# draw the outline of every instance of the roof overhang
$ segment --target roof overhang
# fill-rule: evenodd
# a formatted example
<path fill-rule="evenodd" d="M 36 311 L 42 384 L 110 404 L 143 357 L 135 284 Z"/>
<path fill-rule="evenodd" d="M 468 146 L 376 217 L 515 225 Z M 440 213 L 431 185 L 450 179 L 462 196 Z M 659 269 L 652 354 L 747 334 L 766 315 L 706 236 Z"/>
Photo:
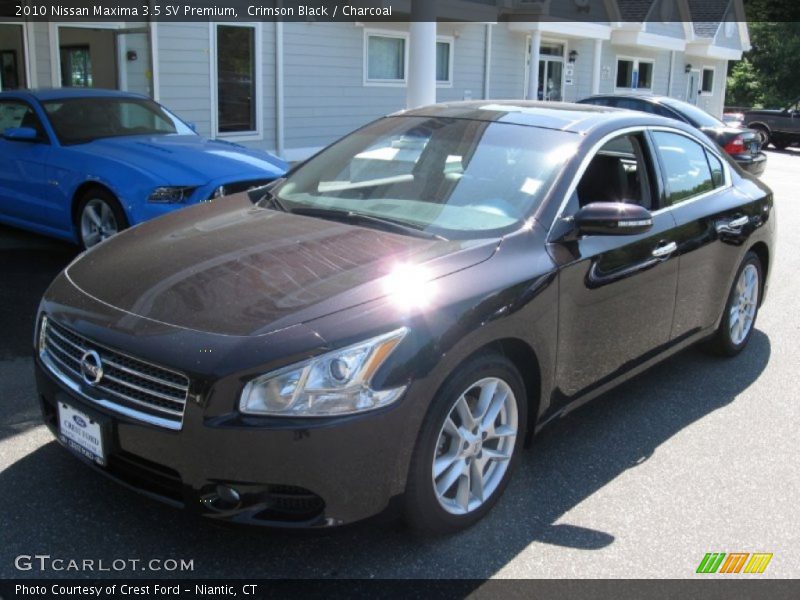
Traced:
<path fill-rule="evenodd" d="M 613 31 L 611 37 L 611 43 L 615 45 L 635 46 L 649 48 L 659 50 L 665 50 L 682 51 L 686 49 L 687 45 L 684 39 L 677 38 L 650 33 L 642 30 L 642 27 L 637 25 L 635 28 L 621 28 Z"/>
<path fill-rule="evenodd" d="M 742 49 L 733 49 L 715 45 L 710 41 L 696 41 L 686 45 L 686 55 L 705 58 L 724 60 L 740 60 L 743 53 Z"/>
<path fill-rule="evenodd" d="M 528 22 L 512 21 L 508 23 L 509 30 L 518 32 L 531 33 L 535 31 L 539 31 L 545 34 L 555 35 L 567 38 L 583 38 L 605 40 L 611 39 L 611 26 L 599 23 L 567 21 L 544 21 Z"/>

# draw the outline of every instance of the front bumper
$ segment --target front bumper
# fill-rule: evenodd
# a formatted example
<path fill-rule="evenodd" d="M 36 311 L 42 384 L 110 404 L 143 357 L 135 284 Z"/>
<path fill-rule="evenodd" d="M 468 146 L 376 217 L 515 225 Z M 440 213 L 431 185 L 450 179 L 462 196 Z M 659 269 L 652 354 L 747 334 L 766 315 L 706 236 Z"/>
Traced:
<path fill-rule="evenodd" d="M 104 409 L 67 386 L 37 356 L 35 373 L 44 422 L 58 438 L 57 402 L 64 402 L 105 422 L 107 466 L 103 467 L 79 457 L 97 470 L 146 496 L 208 517 L 247 524 L 283 527 L 327 527 L 356 521 L 381 513 L 404 487 L 403 467 L 410 457 L 402 432 L 409 403 L 402 400 L 386 409 L 354 416 L 311 420 L 249 419 L 245 417 L 208 417 L 199 405 L 187 403 L 182 429 L 176 431 L 150 425 Z M 237 490 L 238 501 L 231 500 L 224 488 Z"/>

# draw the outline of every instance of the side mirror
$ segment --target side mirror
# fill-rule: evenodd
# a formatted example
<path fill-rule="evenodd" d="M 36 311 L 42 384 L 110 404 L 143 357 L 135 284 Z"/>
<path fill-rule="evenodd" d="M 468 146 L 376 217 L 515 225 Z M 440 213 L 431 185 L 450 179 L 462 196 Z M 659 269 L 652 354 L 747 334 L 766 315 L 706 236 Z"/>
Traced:
<path fill-rule="evenodd" d="M 573 221 L 578 233 L 586 235 L 635 235 L 647 232 L 652 228 L 653 220 L 651 213 L 641 205 L 621 202 L 594 202 L 583 207 L 573 216 Z"/>
<path fill-rule="evenodd" d="M 39 135 L 35 129 L 28 127 L 12 127 L 6 129 L 3 133 L 3 138 L 9 141 L 34 142 L 39 140 Z"/>

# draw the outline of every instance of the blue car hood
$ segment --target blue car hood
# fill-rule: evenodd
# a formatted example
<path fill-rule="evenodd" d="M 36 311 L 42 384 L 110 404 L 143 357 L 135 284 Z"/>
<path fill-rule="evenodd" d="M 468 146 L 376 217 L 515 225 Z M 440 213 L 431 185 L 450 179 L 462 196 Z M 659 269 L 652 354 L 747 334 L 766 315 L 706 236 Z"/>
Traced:
<path fill-rule="evenodd" d="M 227 142 L 209 139 L 195 135 L 159 135 L 155 136 L 131 136 L 102 139 L 70 148 L 84 154 L 120 161 L 149 173 L 156 173 L 168 183 L 184 185 L 200 185 L 216 180 L 234 180 L 259 179 L 282 176 L 289 167 L 286 163 L 267 152 L 255 150 Z"/>

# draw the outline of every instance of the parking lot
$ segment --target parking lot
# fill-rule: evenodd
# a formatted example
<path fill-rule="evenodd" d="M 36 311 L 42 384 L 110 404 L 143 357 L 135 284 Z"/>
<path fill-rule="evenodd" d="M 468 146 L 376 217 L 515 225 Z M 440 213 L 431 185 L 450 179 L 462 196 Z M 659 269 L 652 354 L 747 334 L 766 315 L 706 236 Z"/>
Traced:
<path fill-rule="evenodd" d="M 0 577 L 128 576 L 157 577 L 167 574 L 136 570 L 84 573 L 14 569 L 15 556 L 39 554 L 68 559 L 181 559 L 193 561 L 194 570 L 180 575 L 210 578 L 242 577 L 475 578 L 504 577 L 691 577 L 706 552 L 767 552 L 775 554 L 763 577 L 798 577 L 800 470 L 799 340 L 800 328 L 800 239 L 793 231 L 800 223 L 800 149 L 781 152 L 770 152 L 764 180 L 774 188 L 779 222 L 779 237 L 769 296 L 748 349 L 734 360 L 714 359 L 694 349 L 687 350 L 547 428 L 525 455 L 508 490 L 493 512 L 474 528 L 452 537 L 428 538 L 411 534 L 398 522 L 383 518 L 337 530 L 308 533 L 238 528 L 204 520 L 143 498 L 87 469 L 60 447 L 39 420 L 30 356 L 35 311 L 40 297 L 51 279 L 77 254 L 74 247 L 0 226 L 0 503 Z"/>

